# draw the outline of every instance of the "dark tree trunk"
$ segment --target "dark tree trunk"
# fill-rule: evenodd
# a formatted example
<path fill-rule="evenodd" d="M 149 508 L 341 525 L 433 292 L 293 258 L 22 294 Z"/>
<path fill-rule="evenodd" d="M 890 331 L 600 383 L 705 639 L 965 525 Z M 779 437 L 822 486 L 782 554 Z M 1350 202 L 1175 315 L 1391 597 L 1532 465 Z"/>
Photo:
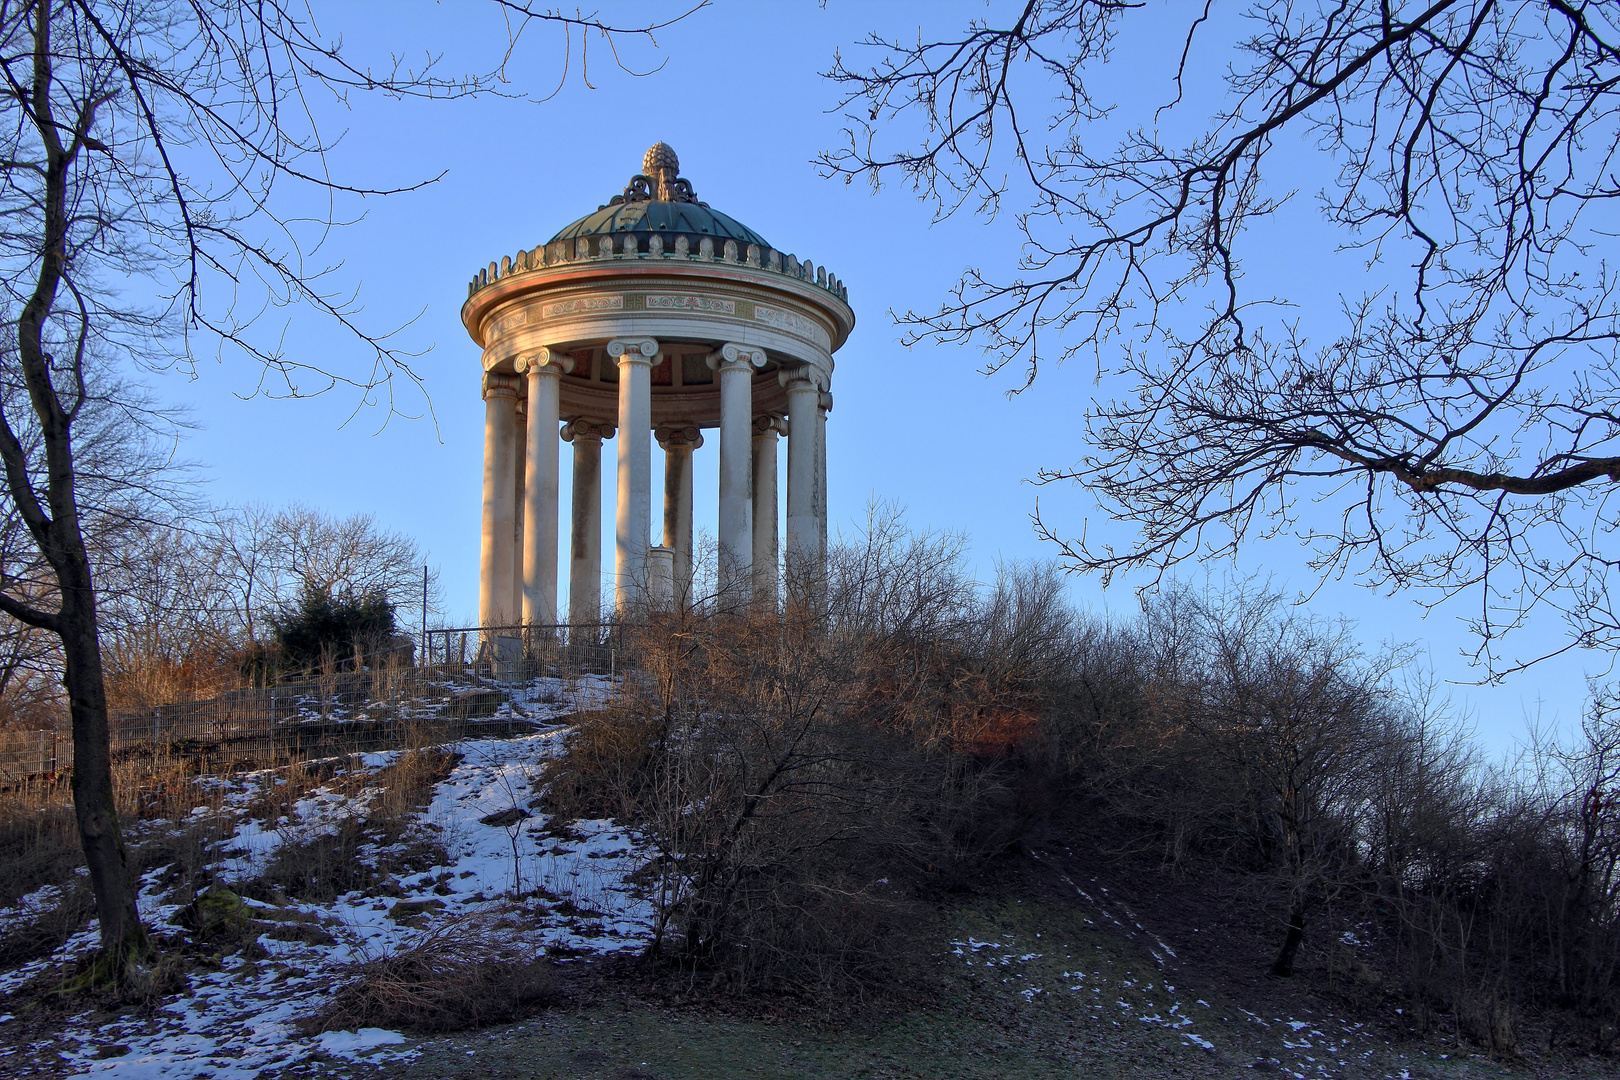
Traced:
<path fill-rule="evenodd" d="M 1287 935 L 1271 967 L 1271 974 L 1280 977 L 1289 977 L 1293 974 L 1295 961 L 1302 941 L 1305 924 L 1305 912 L 1303 903 L 1297 903 L 1291 911 Z"/>
<path fill-rule="evenodd" d="M 129 866 L 117 816 L 112 780 L 108 718 L 94 596 L 87 562 L 80 544 L 76 580 L 71 587 L 64 581 L 61 617 L 66 687 L 70 701 L 75 764 L 72 781 L 76 818 L 96 903 L 104 959 L 112 973 L 119 973 L 149 952 L 149 941 L 138 914 L 134 876 Z"/>

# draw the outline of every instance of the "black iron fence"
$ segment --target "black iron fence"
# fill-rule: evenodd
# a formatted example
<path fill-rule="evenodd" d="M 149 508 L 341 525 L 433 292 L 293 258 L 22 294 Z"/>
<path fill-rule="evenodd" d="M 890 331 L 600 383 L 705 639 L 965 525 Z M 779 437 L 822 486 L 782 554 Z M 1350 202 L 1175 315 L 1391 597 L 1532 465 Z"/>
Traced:
<path fill-rule="evenodd" d="M 490 679 L 513 681 L 549 677 L 558 673 L 615 675 L 622 650 L 623 624 L 603 622 L 599 623 L 450 628 L 426 630 L 421 660 L 428 668 L 445 667 L 469 671 Z"/>

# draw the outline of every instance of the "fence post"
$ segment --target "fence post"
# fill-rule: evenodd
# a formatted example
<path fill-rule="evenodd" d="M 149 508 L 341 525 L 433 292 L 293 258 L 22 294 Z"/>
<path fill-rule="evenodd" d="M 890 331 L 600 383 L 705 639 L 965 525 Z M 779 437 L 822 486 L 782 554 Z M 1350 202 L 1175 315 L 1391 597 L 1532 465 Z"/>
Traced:
<path fill-rule="evenodd" d="M 39 729 L 39 772 L 42 776 L 47 773 L 55 770 L 53 769 L 48 769 L 46 765 L 45 745 L 46 729 Z"/>

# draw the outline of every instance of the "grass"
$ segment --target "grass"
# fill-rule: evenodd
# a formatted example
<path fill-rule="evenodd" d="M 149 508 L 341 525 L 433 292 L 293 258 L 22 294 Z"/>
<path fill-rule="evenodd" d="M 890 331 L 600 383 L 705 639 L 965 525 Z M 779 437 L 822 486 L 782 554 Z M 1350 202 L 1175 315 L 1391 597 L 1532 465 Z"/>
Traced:
<path fill-rule="evenodd" d="M 661 1080 L 795 1080 L 819 1078 L 925 1076 L 953 1080 L 1073 1079 L 1074 1065 L 1044 1053 L 1036 1046 L 1009 1046 L 1000 1035 L 938 1014 L 919 1016 L 855 1033 L 834 1033 L 803 1025 L 712 1019 L 648 1011 L 621 1013 L 597 1009 L 578 1014 L 554 1014 L 481 1037 L 471 1057 L 464 1042 L 432 1041 L 402 1075 L 409 1077 L 458 1077 L 463 1075 L 616 1080 L 651 1077 Z"/>
<path fill-rule="evenodd" d="M 960 1080 L 1053 1080 L 1165 1077 L 1209 1078 L 1271 1074 L 1369 1078 L 1408 1074 L 1440 1080 L 1523 1077 L 1531 1071 L 1428 1045 L 1389 1046 L 1368 1038 L 1340 1060 L 1308 1031 L 1318 1028 L 1343 1040 L 1341 1030 L 1302 1001 L 1296 1015 L 1312 1027 L 1303 1033 L 1274 1017 L 1254 1018 L 1210 984 L 1162 970 L 1150 954 L 1093 909 L 1060 903 L 981 898 L 955 908 L 932 961 L 939 972 L 932 1001 L 917 1007 L 857 1009 L 833 1019 L 790 1003 L 751 1002 L 745 1012 L 723 1014 L 701 1004 L 659 1005 L 619 991 L 576 990 L 577 1005 L 485 1031 L 428 1038 L 414 1045 L 418 1057 L 388 1063 L 385 1075 L 410 1080 L 460 1080 L 496 1076 L 527 1080 L 812 1080 L 920 1077 Z M 1180 1029 L 1139 1019 L 1144 1015 L 1166 1016 L 1173 1003 L 1197 1009 L 1196 1024 Z M 1184 1037 L 1182 1030 L 1194 1031 L 1217 1046 L 1213 1052 Z M 979 942 L 978 951 L 956 942 Z"/>
<path fill-rule="evenodd" d="M 665 1008 L 637 1002 L 546 1015 L 491 1032 L 423 1042 L 420 1056 L 407 1066 L 393 1065 L 406 1078 L 449 1078 L 496 1075 L 517 1078 L 599 1080 L 805 1080 L 812 1078 L 938 1077 L 944 1080 L 1056 1080 L 1060 1078 L 1220 1075 L 1220 1062 L 1170 1032 L 1131 1031 L 1127 1050 L 1110 1045 L 1121 1040 L 1111 1022 L 1100 1025 L 1062 998 L 1020 993 L 1034 983 L 1050 984 L 1071 960 L 1062 951 L 1092 953 L 1105 941 L 1119 970 L 1144 975 L 1131 951 L 1071 909 L 984 901 L 957 909 L 935 957 L 935 1001 L 923 1007 L 864 1010 L 834 1021 L 810 1011 L 796 1011 L 779 1019 L 713 1015 L 695 1007 Z M 975 975 L 955 952 L 951 941 L 993 938 L 1026 955 L 1053 942 L 1046 956 Z"/>

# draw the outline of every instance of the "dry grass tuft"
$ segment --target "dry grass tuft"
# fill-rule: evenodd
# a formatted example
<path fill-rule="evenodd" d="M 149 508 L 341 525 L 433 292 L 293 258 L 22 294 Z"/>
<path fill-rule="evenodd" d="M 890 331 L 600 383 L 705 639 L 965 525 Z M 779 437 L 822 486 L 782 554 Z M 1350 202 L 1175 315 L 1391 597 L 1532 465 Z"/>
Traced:
<path fill-rule="evenodd" d="M 464 923 L 441 927 L 422 936 L 413 947 L 356 965 L 354 980 L 336 993 L 326 1007 L 303 1023 L 306 1031 L 353 1030 L 364 1027 L 405 1028 L 423 1032 L 456 1031 L 513 1020 L 560 1000 L 549 961 L 525 955 L 519 956 L 491 942 L 482 926 Z"/>
<path fill-rule="evenodd" d="M 51 954 L 88 923 L 94 911 L 93 897 L 86 879 L 79 878 L 71 881 L 54 904 L 41 910 L 32 918 L 13 924 L 0 938 L 0 970 L 8 969 Z"/>
<path fill-rule="evenodd" d="M 390 766 L 376 771 L 354 769 L 324 786 L 353 798 L 369 791 L 360 811 L 338 822 L 334 830 L 280 846 L 260 877 L 243 888 L 246 895 L 277 904 L 288 898 L 327 903 L 353 890 L 388 893 L 397 875 L 427 869 L 446 858 L 440 843 L 417 831 L 415 814 L 430 801 L 434 787 L 448 776 L 461 757 L 437 747 L 404 752 Z M 271 790 L 278 804 L 256 804 L 254 811 L 271 821 L 319 785 L 302 777 Z"/>

